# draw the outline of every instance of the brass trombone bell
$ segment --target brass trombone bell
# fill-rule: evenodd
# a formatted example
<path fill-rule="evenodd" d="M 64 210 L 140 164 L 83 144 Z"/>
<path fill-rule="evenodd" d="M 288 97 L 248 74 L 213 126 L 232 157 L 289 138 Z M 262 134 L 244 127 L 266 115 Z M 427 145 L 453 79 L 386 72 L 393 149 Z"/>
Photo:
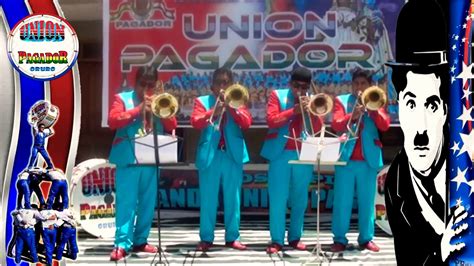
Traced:
<path fill-rule="evenodd" d="M 313 82 L 312 80 L 310 83 L 310 87 L 313 93 L 311 96 L 307 90 L 305 96 L 309 98 L 309 101 L 307 107 L 308 111 L 307 112 L 303 106 L 304 105 L 300 105 L 303 124 L 303 131 L 309 136 L 313 136 L 318 133 L 315 132 L 313 123 L 310 114 L 312 115 L 321 117 L 326 115 L 332 111 L 333 107 L 333 101 L 331 97 L 325 93 L 319 92 Z M 301 103 L 302 97 L 302 93 L 300 90 L 300 94 L 299 98 Z M 308 121 L 309 125 L 305 122 Z"/>
<path fill-rule="evenodd" d="M 353 108 L 351 116 L 346 127 L 348 131 L 353 137 L 358 136 L 360 125 L 363 116 L 361 115 L 356 123 L 355 130 L 352 130 L 351 125 L 354 112 L 357 107 L 361 105 L 364 106 L 365 111 L 369 110 L 371 111 L 375 111 L 384 106 L 387 102 L 387 95 L 384 90 L 376 86 L 372 86 L 366 89 L 365 89 L 363 93 L 359 93 L 357 101 Z"/>
<path fill-rule="evenodd" d="M 309 111 L 312 115 L 319 116 L 324 116 L 331 112 L 333 108 L 333 101 L 331 97 L 327 94 L 323 93 L 318 93 L 310 98 L 309 103 Z"/>
<path fill-rule="evenodd" d="M 179 105 L 177 99 L 172 95 L 168 93 L 162 93 L 155 96 L 152 101 L 152 113 L 156 116 L 163 119 L 171 118 L 171 117 L 175 116 L 179 108 Z"/>
<path fill-rule="evenodd" d="M 224 93 L 224 99 L 228 106 L 232 108 L 237 109 L 242 106 L 244 106 L 247 102 L 249 98 L 249 94 L 247 89 L 243 86 L 239 84 L 233 84 L 226 89 Z"/>
<path fill-rule="evenodd" d="M 231 85 L 225 89 L 224 94 L 224 101 L 230 108 L 237 109 L 244 105 L 248 102 L 249 96 L 248 90 L 243 86 L 237 83 L 232 85 Z M 216 129 L 220 128 L 220 124 L 222 120 L 225 111 L 224 107 L 218 115 L 215 111 L 217 107 L 221 102 L 220 98 L 218 97 L 214 106 L 213 111 L 209 120 L 209 123 L 215 127 Z"/>
<path fill-rule="evenodd" d="M 361 98 L 362 103 L 365 108 L 372 111 L 375 111 L 384 106 L 387 102 L 387 96 L 384 90 L 376 86 L 374 86 L 367 88 L 362 94 L 360 98 Z"/>

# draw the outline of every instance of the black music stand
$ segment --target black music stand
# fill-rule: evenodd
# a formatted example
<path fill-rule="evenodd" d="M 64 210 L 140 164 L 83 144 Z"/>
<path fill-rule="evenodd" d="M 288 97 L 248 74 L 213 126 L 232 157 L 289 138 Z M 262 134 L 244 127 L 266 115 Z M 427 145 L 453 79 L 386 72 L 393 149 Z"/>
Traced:
<path fill-rule="evenodd" d="M 159 145 L 157 136 L 158 136 L 157 128 L 155 126 L 156 117 L 153 115 L 152 121 L 153 147 L 154 151 L 155 163 L 140 163 L 130 165 L 132 166 L 155 166 L 157 179 L 157 212 L 158 246 L 158 250 L 157 252 L 159 256 L 159 261 L 155 265 L 159 264 L 160 265 L 168 265 L 166 258 L 162 249 L 161 238 L 161 208 L 160 185 L 160 166 L 183 166 L 188 164 L 183 162 L 173 163 L 166 163 L 160 164 L 159 153 L 159 148 L 163 147 L 172 143 L 170 143 L 160 146 Z M 182 144 L 179 148 L 178 155 L 178 161 L 181 156 L 182 152 Z M 176 136 L 177 139 L 176 142 L 182 141 L 183 138 Z M 166 262 L 163 262 L 162 257 L 165 257 Z M 151 264 L 155 261 L 156 253 L 155 256 Z"/>
<path fill-rule="evenodd" d="M 320 190 L 321 186 L 320 182 L 321 178 L 321 166 L 343 166 L 347 164 L 347 162 L 341 161 L 321 161 L 322 150 L 324 149 L 324 146 L 320 146 L 320 144 L 317 145 L 321 147 L 319 148 L 316 155 L 315 161 L 295 160 L 291 160 L 287 163 L 292 164 L 309 165 L 313 165 L 313 171 L 316 170 L 317 174 L 317 205 L 316 222 L 317 226 L 316 237 L 316 244 L 312 251 L 311 250 L 311 255 L 304 264 L 315 262 L 319 265 L 321 265 L 325 262 L 329 262 L 326 256 L 322 250 L 322 246 L 320 240 Z M 338 136 L 336 135 L 325 131 L 325 127 L 323 124 L 321 131 L 317 133 L 319 139 L 321 142 L 324 138 L 325 133 L 329 133 L 333 136 Z M 303 140 L 294 139 L 295 143 L 299 141 L 303 142 Z M 338 157 L 340 160 L 341 153 L 339 151 Z M 297 148 L 298 157 L 300 157 L 299 151 Z M 342 149 L 339 150 L 342 151 Z"/>

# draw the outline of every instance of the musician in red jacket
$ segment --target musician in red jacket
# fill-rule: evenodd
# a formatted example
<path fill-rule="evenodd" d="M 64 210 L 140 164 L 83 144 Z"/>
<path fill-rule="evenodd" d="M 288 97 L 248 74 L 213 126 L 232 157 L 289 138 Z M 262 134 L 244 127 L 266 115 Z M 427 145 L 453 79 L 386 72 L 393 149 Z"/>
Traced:
<path fill-rule="evenodd" d="M 269 160 L 268 186 L 270 203 L 270 231 L 272 243 L 267 248 L 267 253 L 271 254 L 279 252 L 283 248 L 285 236 L 287 204 L 291 204 L 290 226 L 288 232 L 288 242 L 291 247 L 300 250 L 306 250 L 306 245 L 300 240 L 302 235 L 305 211 L 307 206 L 308 194 L 308 188 L 313 176 L 313 165 L 303 165 L 289 164 L 289 160 L 298 160 L 297 148 L 301 150 L 301 142 L 286 138 L 287 135 L 293 138 L 303 138 L 307 135 L 304 129 L 303 117 L 301 112 L 305 112 L 307 130 L 310 131 L 310 120 L 316 133 L 321 129 L 322 121 L 320 117 L 311 115 L 308 111 L 309 97 L 305 95 L 310 89 L 312 74 L 310 70 L 300 67 L 293 71 L 291 77 L 290 88 L 272 91 L 267 105 L 267 121 L 269 129 L 260 155 Z"/>
<path fill-rule="evenodd" d="M 233 84 L 233 76 L 231 70 L 224 68 L 219 68 L 213 73 L 212 94 L 199 97 L 195 100 L 190 124 L 196 129 L 202 130 L 197 150 L 196 163 L 199 174 L 200 204 L 200 242 L 196 250 L 206 251 L 212 246 L 214 239 L 214 233 L 218 203 L 218 191 L 222 183 L 224 209 L 225 235 L 226 246 L 239 250 L 245 250 L 246 246 L 240 242 L 239 228 L 240 224 L 240 195 L 243 176 L 243 164 L 249 161 L 248 155 L 242 131 L 248 129 L 252 122 L 252 117 L 248 109 L 244 104 L 237 109 L 231 108 L 228 104 L 224 103 L 223 92 Z M 214 123 L 210 123 L 209 119 L 214 111 L 216 117 L 213 118 Z M 222 113 L 222 118 L 219 126 L 217 121 Z M 219 97 L 221 102 L 215 103 Z"/>
<path fill-rule="evenodd" d="M 144 130 L 148 133 L 152 127 L 149 119 L 143 119 L 151 116 L 151 95 L 147 95 L 144 91 L 157 87 L 158 74 L 155 68 L 149 67 L 140 67 L 137 72 L 135 89 L 127 90 L 116 95 L 111 109 L 109 113 L 109 127 L 116 130 L 116 134 L 112 144 L 109 161 L 116 165 L 116 177 L 115 181 L 116 197 L 116 223 L 115 246 L 110 255 L 110 261 L 118 261 L 126 257 L 131 250 L 138 256 L 145 256 L 158 251 L 157 247 L 150 245 L 147 241 L 153 218 L 157 196 L 157 179 L 155 166 L 133 166 L 136 162 L 134 147 L 135 143 L 134 139 Z M 171 132 L 177 127 L 176 117 L 167 119 L 154 119 L 158 133 Z"/>
<path fill-rule="evenodd" d="M 372 241 L 374 234 L 375 210 L 375 199 L 376 175 L 383 165 L 382 154 L 382 144 L 379 138 L 379 131 L 389 130 L 390 118 L 384 107 L 371 111 L 364 111 L 365 107 L 359 104 L 358 95 L 367 90 L 373 81 L 369 72 L 358 69 L 353 73 L 352 82 L 352 93 L 341 95 L 335 99 L 332 127 L 336 132 L 346 132 L 350 126 L 352 134 L 347 142 L 342 147 L 340 161 L 348 162 L 346 166 L 335 166 L 334 195 L 334 200 L 332 224 L 332 231 L 334 235 L 334 243 L 330 249 L 334 252 L 341 252 L 345 250 L 348 243 L 346 235 L 349 229 L 353 198 L 355 191 L 358 201 L 359 236 L 358 241 L 360 249 L 367 249 L 375 252 L 379 251 L 379 247 Z"/>

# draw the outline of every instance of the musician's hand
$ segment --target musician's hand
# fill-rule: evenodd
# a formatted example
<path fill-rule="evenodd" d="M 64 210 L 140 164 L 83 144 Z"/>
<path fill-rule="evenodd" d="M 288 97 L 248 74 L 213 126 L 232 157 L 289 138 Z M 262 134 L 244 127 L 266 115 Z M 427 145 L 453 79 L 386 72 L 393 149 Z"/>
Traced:
<path fill-rule="evenodd" d="M 225 95 L 225 90 L 221 89 L 219 93 L 218 97 L 221 102 L 225 102 L 224 93 Z"/>
<path fill-rule="evenodd" d="M 302 106 L 304 111 L 309 112 L 309 99 L 310 101 L 309 97 L 305 96 L 303 96 L 302 98 L 301 96 L 300 103 Z"/>
<path fill-rule="evenodd" d="M 38 118 L 37 117 L 33 117 L 31 120 L 31 125 L 35 128 L 39 127 L 38 126 Z"/>
<path fill-rule="evenodd" d="M 440 251 L 441 249 L 441 257 L 443 261 L 446 261 L 450 254 L 456 251 L 458 251 L 465 247 L 465 242 L 454 241 L 462 232 L 468 229 L 468 225 L 465 219 L 467 218 L 468 214 L 463 205 L 461 204 L 458 205 L 456 205 L 455 209 L 442 235 L 441 244 Z"/>
<path fill-rule="evenodd" d="M 144 102 L 144 107 L 146 112 L 151 112 L 151 107 L 153 96 L 149 96 L 145 95 Z"/>

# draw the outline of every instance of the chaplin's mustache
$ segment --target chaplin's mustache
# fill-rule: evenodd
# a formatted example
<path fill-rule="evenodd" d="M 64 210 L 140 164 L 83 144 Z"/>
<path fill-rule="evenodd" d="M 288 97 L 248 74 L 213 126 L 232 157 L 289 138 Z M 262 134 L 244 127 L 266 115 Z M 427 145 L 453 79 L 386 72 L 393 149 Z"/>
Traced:
<path fill-rule="evenodd" d="M 427 134 L 427 130 L 426 130 L 421 134 L 417 133 L 414 139 L 414 142 L 415 150 L 430 150 L 426 147 L 429 143 L 429 138 Z"/>

